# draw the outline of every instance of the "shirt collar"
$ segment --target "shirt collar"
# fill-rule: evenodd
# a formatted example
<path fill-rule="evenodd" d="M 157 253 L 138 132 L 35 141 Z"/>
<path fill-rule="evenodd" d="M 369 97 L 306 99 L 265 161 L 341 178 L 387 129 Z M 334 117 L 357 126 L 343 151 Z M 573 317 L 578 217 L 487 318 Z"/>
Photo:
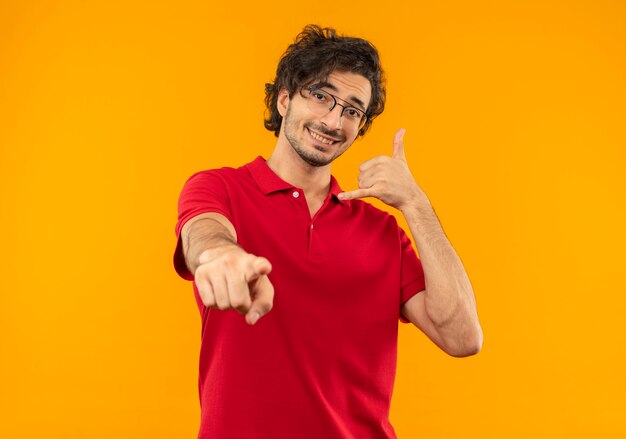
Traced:
<path fill-rule="evenodd" d="M 295 188 L 293 185 L 283 180 L 271 170 L 262 156 L 258 156 L 255 160 L 246 165 L 254 180 L 265 196 L 278 191 Z M 343 191 L 342 190 L 334 176 L 331 175 L 331 185 L 329 193 L 333 196 L 333 198 L 343 204 L 345 202 L 336 196 Z"/>
<path fill-rule="evenodd" d="M 336 179 L 331 174 L 331 183 L 330 192 L 329 192 L 335 200 L 336 200 L 342 204 L 344 204 L 344 200 L 342 200 L 337 197 L 339 193 L 343 192 Z"/>

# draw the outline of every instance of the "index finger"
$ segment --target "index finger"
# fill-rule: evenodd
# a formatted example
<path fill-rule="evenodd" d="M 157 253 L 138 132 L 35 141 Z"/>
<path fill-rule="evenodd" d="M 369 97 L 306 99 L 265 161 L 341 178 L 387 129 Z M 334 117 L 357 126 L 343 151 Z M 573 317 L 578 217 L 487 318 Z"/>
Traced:
<path fill-rule="evenodd" d="M 266 258 L 257 256 L 250 254 L 250 259 L 244 270 L 244 277 L 247 282 L 253 281 L 263 275 L 269 274 L 272 269 L 271 263 Z"/>
<path fill-rule="evenodd" d="M 274 288 L 267 275 L 262 275 L 261 277 L 254 281 L 250 288 L 251 297 L 253 297 L 250 309 L 245 317 L 248 324 L 253 325 L 257 322 L 258 319 L 269 312 L 273 308 Z"/>

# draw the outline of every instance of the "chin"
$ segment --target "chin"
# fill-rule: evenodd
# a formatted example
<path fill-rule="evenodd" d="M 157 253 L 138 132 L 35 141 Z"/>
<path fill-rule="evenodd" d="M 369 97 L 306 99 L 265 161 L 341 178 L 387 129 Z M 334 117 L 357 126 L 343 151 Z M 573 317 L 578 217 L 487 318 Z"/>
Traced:
<path fill-rule="evenodd" d="M 311 166 L 316 167 L 323 167 L 329 165 L 334 159 L 334 157 L 329 159 L 325 157 L 321 157 L 316 154 L 312 154 L 304 153 L 300 151 L 297 151 L 301 159 L 305 162 Z"/>

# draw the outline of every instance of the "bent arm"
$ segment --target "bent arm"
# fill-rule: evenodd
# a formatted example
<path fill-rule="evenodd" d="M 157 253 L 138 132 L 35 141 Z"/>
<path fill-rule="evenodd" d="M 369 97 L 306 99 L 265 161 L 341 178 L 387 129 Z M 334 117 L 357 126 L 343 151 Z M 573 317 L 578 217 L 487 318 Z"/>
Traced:
<path fill-rule="evenodd" d="M 401 129 L 396 132 L 393 143 L 393 155 L 376 157 L 360 165 L 359 189 L 339 194 L 340 199 L 352 199 L 371 196 L 377 198 L 385 203 L 398 209 L 402 212 L 409 226 L 420 256 L 425 277 L 426 289 L 407 301 L 403 306 L 402 313 L 440 347 L 452 356 L 465 356 L 477 353 L 482 347 L 483 334 L 478 318 L 473 290 L 463 266 L 459 258 L 445 235 L 428 199 L 411 174 L 404 151 L 403 138 L 405 130 Z"/>
<path fill-rule="evenodd" d="M 472 287 L 461 261 L 445 235 L 433 209 L 426 200 L 407 206 L 402 210 L 417 246 L 424 271 L 426 283 L 426 289 L 406 302 L 402 310 L 404 315 L 447 353 L 453 356 L 466 356 L 476 354 L 482 347 L 483 335 L 477 313 L 476 303 Z"/>

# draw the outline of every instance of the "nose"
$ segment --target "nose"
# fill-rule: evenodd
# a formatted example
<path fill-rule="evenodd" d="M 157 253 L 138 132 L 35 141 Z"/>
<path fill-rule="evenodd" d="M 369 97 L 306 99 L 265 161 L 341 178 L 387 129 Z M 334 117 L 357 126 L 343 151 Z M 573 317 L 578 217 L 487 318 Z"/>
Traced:
<path fill-rule="evenodd" d="M 334 130 L 340 128 L 342 123 L 342 112 L 343 108 L 340 105 L 336 105 L 322 117 L 321 116 L 320 121 L 330 129 Z"/>

